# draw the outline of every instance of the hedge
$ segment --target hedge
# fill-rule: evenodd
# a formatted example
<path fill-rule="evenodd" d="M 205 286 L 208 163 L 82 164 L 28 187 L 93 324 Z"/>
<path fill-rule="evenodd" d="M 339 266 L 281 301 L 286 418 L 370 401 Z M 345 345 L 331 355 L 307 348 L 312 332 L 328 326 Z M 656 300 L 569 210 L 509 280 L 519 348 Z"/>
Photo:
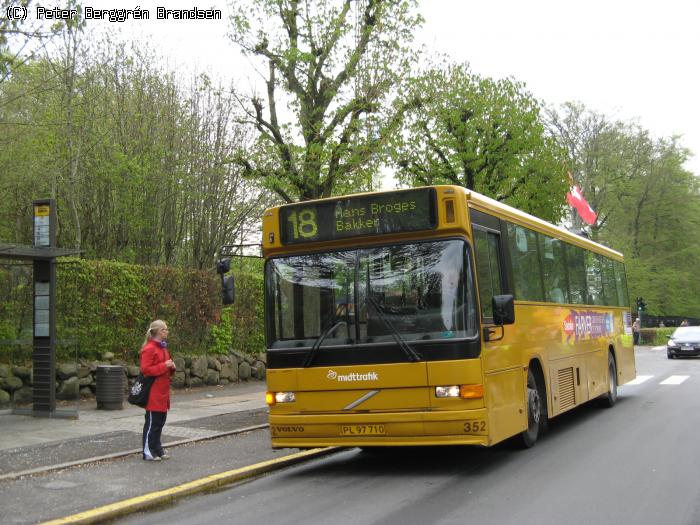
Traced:
<path fill-rule="evenodd" d="M 642 328 L 640 331 L 640 345 L 659 346 L 665 345 L 668 341 L 668 336 L 672 334 L 675 330 L 674 326 L 667 328 Z"/>
<path fill-rule="evenodd" d="M 105 352 L 113 352 L 117 358 L 130 362 L 136 358 L 149 324 L 153 319 L 164 319 L 170 326 L 169 347 L 172 353 L 187 355 L 211 352 L 226 353 L 232 349 L 244 353 L 257 353 L 264 350 L 262 269 L 260 263 L 232 269 L 236 280 L 236 303 L 222 311 L 219 276 L 215 272 L 169 267 L 140 266 L 103 260 L 62 259 L 57 268 L 57 339 L 75 341 L 79 359 L 97 359 Z M 31 287 L 4 266 L 0 271 L 0 339 L 31 339 Z M 8 361 L 6 344 L 4 350 L 0 346 L 0 361 Z"/>

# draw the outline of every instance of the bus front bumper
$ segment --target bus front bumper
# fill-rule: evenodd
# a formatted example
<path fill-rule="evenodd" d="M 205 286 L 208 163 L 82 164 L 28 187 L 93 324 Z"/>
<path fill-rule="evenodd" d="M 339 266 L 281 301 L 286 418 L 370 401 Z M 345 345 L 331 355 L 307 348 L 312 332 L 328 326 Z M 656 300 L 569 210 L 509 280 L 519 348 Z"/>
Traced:
<path fill-rule="evenodd" d="M 270 431 L 273 448 L 293 447 L 298 448 L 311 448 L 327 446 L 419 446 L 442 445 L 477 445 L 486 446 L 490 444 L 488 433 L 489 428 L 486 409 L 463 411 L 443 411 L 335 414 L 301 414 L 269 415 Z"/>

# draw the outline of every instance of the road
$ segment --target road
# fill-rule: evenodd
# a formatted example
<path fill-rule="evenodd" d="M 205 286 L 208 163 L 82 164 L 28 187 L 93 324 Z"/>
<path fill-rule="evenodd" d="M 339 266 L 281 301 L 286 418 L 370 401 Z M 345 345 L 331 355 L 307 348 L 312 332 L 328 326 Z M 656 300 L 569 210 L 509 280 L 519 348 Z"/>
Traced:
<path fill-rule="evenodd" d="M 665 351 L 646 349 L 637 353 L 637 382 L 620 388 L 619 404 L 609 410 L 585 405 L 552 421 L 549 433 L 531 450 L 521 451 L 502 445 L 490 449 L 468 448 L 404 449 L 369 453 L 354 449 L 268 474 L 264 477 L 180 501 L 169 508 L 124 517 L 119 524 L 265 523 L 270 524 L 449 524 L 453 523 L 559 525 L 617 524 L 700 524 L 700 446 L 700 359 L 667 360 Z"/>

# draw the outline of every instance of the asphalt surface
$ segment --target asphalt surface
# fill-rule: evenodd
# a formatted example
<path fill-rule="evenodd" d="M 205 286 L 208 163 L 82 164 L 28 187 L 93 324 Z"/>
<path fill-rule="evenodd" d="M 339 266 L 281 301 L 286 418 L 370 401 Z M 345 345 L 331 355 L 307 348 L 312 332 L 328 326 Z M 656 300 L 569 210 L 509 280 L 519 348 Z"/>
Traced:
<path fill-rule="evenodd" d="M 517 450 L 504 442 L 488 449 L 473 447 L 430 447 L 364 451 L 349 449 L 200 496 L 182 499 L 175 504 L 124 517 L 118 523 L 133 525 L 198 525 L 204 523 L 298 525 L 371 525 L 621 525 L 700 525 L 700 484 L 696 481 L 700 455 L 697 431 L 700 426 L 700 358 L 667 360 L 665 348 L 637 350 L 637 380 L 620 387 L 618 403 L 610 410 L 589 402 L 550 421 L 550 431 L 530 450 Z"/>

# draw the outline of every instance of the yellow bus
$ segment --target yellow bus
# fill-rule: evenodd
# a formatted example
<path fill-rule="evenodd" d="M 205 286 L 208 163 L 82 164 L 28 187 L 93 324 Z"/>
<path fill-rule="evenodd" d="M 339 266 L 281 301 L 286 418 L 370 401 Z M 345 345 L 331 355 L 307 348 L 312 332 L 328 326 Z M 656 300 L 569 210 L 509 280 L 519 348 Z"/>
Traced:
<path fill-rule="evenodd" d="M 457 186 L 435 186 L 396 191 L 369 193 L 292 204 L 266 209 L 263 221 L 269 422 L 273 447 L 446 445 L 463 444 L 489 446 L 510 438 L 525 447 L 532 446 L 552 418 L 592 399 L 610 407 L 615 404 L 618 386 L 636 377 L 625 271 L 622 254 L 494 200 Z"/>

